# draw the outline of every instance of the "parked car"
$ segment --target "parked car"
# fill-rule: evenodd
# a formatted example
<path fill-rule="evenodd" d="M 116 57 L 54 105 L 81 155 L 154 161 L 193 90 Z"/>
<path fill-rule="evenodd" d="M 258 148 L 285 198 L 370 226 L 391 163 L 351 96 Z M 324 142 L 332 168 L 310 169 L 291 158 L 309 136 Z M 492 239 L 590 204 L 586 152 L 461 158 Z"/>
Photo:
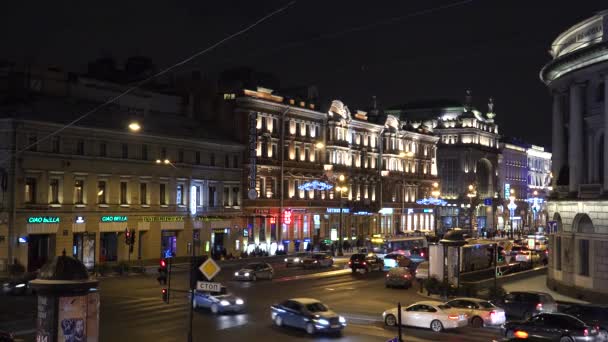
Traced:
<path fill-rule="evenodd" d="M 557 312 L 557 304 L 550 294 L 542 292 L 511 292 L 504 295 L 494 303 L 504 309 L 509 318 L 516 317 L 514 318 L 528 319 L 533 316 L 540 313 L 550 313 Z"/>
<path fill-rule="evenodd" d="M 587 325 L 577 318 L 570 315 L 558 313 L 543 313 L 530 318 L 525 321 L 511 321 L 504 324 L 501 329 L 505 337 L 509 338 L 518 337 L 524 339 L 530 337 L 543 338 L 548 341 L 570 342 L 581 341 L 595 341 L 598 334 L 596 329 Z"/>
<path fill-rule="evenodd" d="M 506 319 L 505 311 L 486 300 L 474 298 L 468 298 L 464 297 L 462 298 L 456 298 L 447 302 L 449 306 L 463 310 L 467 315 L 471 326 L 478 328 L 485 326 L 501 325 L 501 324 L 505 323 Z"/>
<path fill-rule="evenodd" d="M 29 281 L 36 279 L 38 272 L 27 272 L 19 276 L 9 279 L 3 283 L 2 282 L 1 292 L 6 295 L 21 295 L 32 294 L 33 292 L 29 285 Z"/>
<path fill-rule="evenodd" d="M 302 266 L 305 268 L 313 268 L 330 267 L 334 264 L 333 258 L 331 255 L 320 253 L 316 253 L 306 257 L 302 259 Z"/>
<path fill-rule="evenodd" d="M 540 262 L 540 256 L 537 252 L 529 250 L 526 250 L 522 249 L 516 254 L 515 259 L 516 262 L 529 263 L 531 263 L 536 264 Z"/>
<path fill-rule="evenodd" d="M 192 303 L 194 309 L 201 308 L 207 308 L 214 314 L 229 312 L 241 312 L 244 308 L 244 300 L 233 295 L 228 292 L 226 287 L 222 287 L 221 292 L 217 293 L 199 291 L 195 291 Z"/>
<path fill-rule="evenodd" d="M 290 256 L 284 259 L 285 265 L 286 267 L 295 266 L 301 266 L 302 260 L 305 257 L 309 255 L 309 253 L 297 253 L 296 255 Z"/>
<path fill-rule="evenodd" d="M 383 259 L 383 266 L 384 270 L 388 270 L 394 267 L 408 267 L 412 266 L 412 261 L 402 253 L 397 252 L 393 252 L 385 255 Z"/>
<path fill-rule="evenodd" d="M 361 253 L 357 253 L 352 255 L 348 263 L 348 264 L 354 274 L 357 270 L 362 269 L 366 271 L 366 272 L 370 272 L 374 270 L 382 271 L 384 264 L 382 259 L 378 258 L 376 254 L 372 253 L 365 254 Z"/>
<path fill-rule="evenodd" d="M 598 329 L 598 334 L 597 341 L 606 342 L 608 341 L 608 305 L 593 305 L 573 304 L 561 311 L 562 312 L 576 317 L 584 322 L 588 325 Z"/>
<path fill-rule="evenodd" d="M 435 332 L 440 332 L 446 329 L 450 329 L 464 327 L 468 325 L 467 315 L 462 310 L 453 308 L 448 305 L 438 301 L 421 301 L 406 307 L 402 307 L 402 325 L 425 328 L 429 328 Z M 398 312 L 396 307 L 385 311 L 382 315 L 384 321 L 387 326 L 396 326 L 398 323 Z"/>
<path fill-rule="evenodd" d="M 429 261 L 425 261 L 419 264 L 418 264 L 415 271 L 415 275 L 416 279 L 422 280 L 423 279 L 427 279 L 429 276 Z"/>
<path fill-rule="evenodd" d="M 267 279 L 271 280 L 273 278 L 274 270 L 269 264 L 265 263 L 251 263 L 234 273 L 234 280 L 243 280 L 256 281 L 258 278 L 263 279 Z"/>
<path fill-rule="evenodd" d="M 279 327 L 284 326 L 288 326 L 303 329 L 309 334 L 313 334 L 317 332 L 331 332 L 340 333 L 346 325 L 346 321 L 344 317 L 340 316 L 334 312 L 327 306 L 318 300 L 310 298 L 293 298 L 271 306 L 271 318 L 274 324 Z"/>
<path fill-rule="evenodd" d="M 387 272 L 385 280 L 385 285 L 388 289 L 388 287 L 401 287 L 410 288 L 412 285 L 412 279 L 413 277 L 411 271 L 406 267 L 393 267 Z"/>

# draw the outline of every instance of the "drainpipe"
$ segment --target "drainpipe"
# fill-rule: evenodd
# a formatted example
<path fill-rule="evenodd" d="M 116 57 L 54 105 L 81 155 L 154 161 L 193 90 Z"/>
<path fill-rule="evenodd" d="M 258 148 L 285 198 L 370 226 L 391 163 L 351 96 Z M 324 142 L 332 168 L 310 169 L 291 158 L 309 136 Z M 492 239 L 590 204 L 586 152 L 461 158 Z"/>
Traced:
<path fill-rule="evenodd" d="M 9 220 L 8 233 L 8 260 L 7 267 L 13 264 L 14 252 L 14 245 L 18 238 L 14 236 L 15 232 L 16 221 L 17 189 L 17 179 L 16 175 L 17 165 L 16 166 L 17 158 L 17 122 L 13 118 L 12 123 L 13 134 L 12 141 L 12 149 L 11 166 L 12 170 L 11 174 L 11 189 L 10 193 L 11 199 L 11 215 Z"/>

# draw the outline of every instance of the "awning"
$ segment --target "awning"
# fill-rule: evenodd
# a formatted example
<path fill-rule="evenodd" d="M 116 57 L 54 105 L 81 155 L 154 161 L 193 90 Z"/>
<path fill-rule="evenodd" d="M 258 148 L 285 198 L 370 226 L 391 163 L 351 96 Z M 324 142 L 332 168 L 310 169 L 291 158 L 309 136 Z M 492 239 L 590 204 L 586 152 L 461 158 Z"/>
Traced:
<path fill-rule="evenodd" d="M 126 222 L 100 222 L 99 225 L 99 232 L 124 232 L 125 230 L 128 226 Z"/>
<path fill-rule="evenodd" d="M 59 223 L 41 223 L 39 224 L 27 224 L 27 233 L 30 234 L 54 234 L 58 233 Z"/>
<path fill-rule="evenodd" d="M 72 232 L 75 233 L 79 233 L 86 232 L 86 223 L 72 223 Z"/>
<path fill-rule="evenodd" d="M 184 222 L 182 221 L 180 222 L 161 222 L 160 225 L 160 229 L 163 230 L 183 230 L 184 228 Z"/>
<path fill-rule="evenodd" d="M 149 231 L 150 229 L 150 222 L 137 222 L 137 227 L 138 231 Z"/>

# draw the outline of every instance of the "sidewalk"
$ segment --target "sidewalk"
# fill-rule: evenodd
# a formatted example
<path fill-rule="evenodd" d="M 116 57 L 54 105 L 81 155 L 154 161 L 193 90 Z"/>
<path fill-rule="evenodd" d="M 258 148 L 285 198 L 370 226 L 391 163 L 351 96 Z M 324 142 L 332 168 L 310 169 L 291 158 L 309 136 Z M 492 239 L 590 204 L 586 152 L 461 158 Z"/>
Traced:
<path fill-rule="evenodd" d="M 514 281 L 503 284 L 503 288 L 508 292 L 519 291 L 536 291 L 545 292 L 551 295 L 556 301 L 560 302 L 564 302 L 584 304 L 589 304 L 589 302 L 584 301 L 571 297 L 566 296 L 553 291 L 546 286 L 546 275 L 540 275 L 528 278 Z"/>

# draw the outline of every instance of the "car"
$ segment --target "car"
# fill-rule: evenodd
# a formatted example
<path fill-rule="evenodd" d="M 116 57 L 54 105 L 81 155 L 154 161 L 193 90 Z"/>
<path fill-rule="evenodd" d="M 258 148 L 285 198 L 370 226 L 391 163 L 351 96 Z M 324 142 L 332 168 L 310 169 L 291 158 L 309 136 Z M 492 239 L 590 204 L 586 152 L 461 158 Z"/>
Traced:
<path fill-rule="evenodd" d="M 427 279 L 429 276 L 429 261 L 425 261 L 417 265 L 415 272 L 415 277 L 420 280 Z"/>
<path fill-rule="evenodd" d="M 598 328 L 598 334 L 597 341 L 605 342 L 608 341 L 608 305 L 593 305 L 573 304 L 562 310 L 562 313 L 568 314 L 576 317 L 590 326 Z"/>
<path fill-rule="evenodd" d="M 22 295 L 33 294 L 33 292 L 29 285 L 29 281 L 36 279 L 38 272 L 27 272 L 15 278 L 9 279 L 2 284 L 1 290 L 2 294 L 9 295 Z"/>
<path fill-rule="evenodd" d="M 215 293 L 203 291 L 195 291 L 192 303 L 194 309 L 201 308 L 207 308 L 214 314 L 229 312 L 240 312 L 244 310 L 244 300 L 228 293 L 226 287 L 222 287 L 220 293 Z"/>
<path fill-rule="evenodd" d="M 251 263 L 234 273 L 234 280 L 244 280 L 255 281 L 259 278 L 260 279 L 267 279 L 271 280 L 273 278 L 274 270 L 269 264 L 265 263 Z"/>
<path fill-rule="evenodd" d="M 412 279 L 413 277 L 411 271 L 406 267 L 393 267 L 387 272 L 385 280 L 385 285 L 388 289 L 388 287 L 401 287 L 410 288 L 412 285 Z"/>
<path fill-rule="evenodd" d="M 515 256 L 515 260 L 516 262 L 527 263 L 539 263 L 540 261 L 540 255 L 537 253 L 533 251 L 529 250 L 520 250 Z"/>
<path fill-rule="evenodd" d="M 471 326 L 478 328 L 486 326 L 496 326 L 505 323 L 506 319 L 505 311 L 486 300 L 474 298 L 460 297 L 462 298 L 456 298 L 446 302 L 449 306 L 463 310 L 467 315 Z"/>
<path fill-rule="evenodd" d="M 467 315 L 461 310 L 453 308 L 446 304 L 439 301 L 420 301 L 401 309 L 402 325 L 425 328 L 429 328 L 435 332 L 440 332 L 446 329 L 451 329 L 465 327 L 468 325 Z M 382 316 L 383 320 L 387 326 L 398 326 L 398 312 L 396 307 L 383 312 Z"/>
<path fill-rule="evenodd" d="M 376 254 L 372 253 L 366 253 L 368 254 L 361 253 L 357 253 L 352 255 L 347 265 L 351 268 L 353 274 L 354 273 L 361 268 L 367 272 L 370 272 L 374 270 L 382 271 L 384 266 L 383 260 L 379 258 Z"/>
<path fill-rule="evenodd" d="M 511 292 L 505 294 L 497 300 L 492 303 L 504 309 L 507 317 L 511 318 L 511 317 L 523 319 L 527 319 L 539 313 L 550 313 L 557 312 L 557 304 L 551 295 L 547 293 L 530 291 L 526 292 Z"/>
<path fill-rule="evenodd" d="M 297 253 L 296 255 L 292 256 L 290 256 L 284 259 L 285 265 L 286 267 L 295 266 L 301 266 L 302 259 L 310 254 L 306 253 Z"/>
<path fill-rule="evenodd" d="M 409 257 L 411 261 L 415 263 L 419 263 L 428 260 L 428 248 L 424 247 L 414 247 L 410 252 L 410 253 Z"/>
<path fill-rule="evenodd" d="M 330 267 L 334 264 L 333 258 L 331 255 L 320 253 L 316 253 L 312 255 L 302 259 L 302 266 L 305 268 L 313 268 Z"/>
<path fill-rule="evenodd" d="M 394 267 L 408 267 L 412 266 L 412 261 L 402 253 L 396 252 L 392 252 L 385 255 L 383 259 L 383 266 L 384 270 L 388 270 Z"/>
<path fill-rule="evenodd" d="M 326 305 L 316 299 L 308 298 L 293 298 L 271 306 L 271 318 L 274 324 L 279 327 L 286 326 L 303 329 L 309 334 L 314 334 L 318 332 L 329 332 L 340 333 L 346 325 L 346 321 L 344 317 L 340 316 L 334 312 Z"/>
<path fill-rule="evenodd" d="M 505 337 L 510 338 L 516 337 L 523 338 L 530 336 L 538 338 L 542 338 L 548 341 L 570 342 L 587 341 L 595 341 L 598 333 L 596 329 L 587 325 L 576 317 L 570 315 L 559 313 L 543 313 L 532 317 L 525 321 L 511 321 L 504 324 L 501 329 Z"/>

